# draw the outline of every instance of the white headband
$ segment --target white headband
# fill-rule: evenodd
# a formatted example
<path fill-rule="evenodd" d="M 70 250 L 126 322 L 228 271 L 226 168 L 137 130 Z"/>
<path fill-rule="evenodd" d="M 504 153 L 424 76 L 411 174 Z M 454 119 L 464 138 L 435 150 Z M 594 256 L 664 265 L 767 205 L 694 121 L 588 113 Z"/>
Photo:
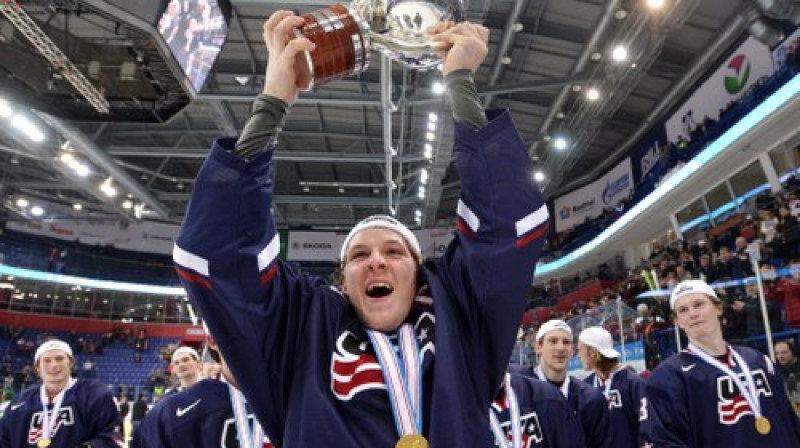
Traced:
<path fill-rule="evenodd" d="M 183 354 L 187 354 L 191 356 L 196 360 L 199 361 L 200 357 L 197 351 L 191 347 L 185 346 L 181 346 L 174 351 L 171 358 L 171 362 L 174 363 L 177 359 L 179 355 Z"/>
<path fill-rule="evenodd" d="M 59 350 L 63 351 L 71 358 L 73 358 L 73 355 L 71 347 L 63 341 L 55 339 L 44 342 L 38 347 L 35 353 L 34 364 L 36 364 L 41 356 L 46 352 L 52 350 Z"/>
<path fill-rule="evenodd" d="M 371 228 L 385 228 L 396 232 L 403 237 L 412 252 L 418 259 L 422 259 L 420 245 L 416 237 L 411 230 L 396 219 L 387 215 L 373 215 L 364 219 L 351 229 L 343 243 L 340 252 L 340 262 L 344 263 L 348 246 L 353 237 L 359 232 Z"/>

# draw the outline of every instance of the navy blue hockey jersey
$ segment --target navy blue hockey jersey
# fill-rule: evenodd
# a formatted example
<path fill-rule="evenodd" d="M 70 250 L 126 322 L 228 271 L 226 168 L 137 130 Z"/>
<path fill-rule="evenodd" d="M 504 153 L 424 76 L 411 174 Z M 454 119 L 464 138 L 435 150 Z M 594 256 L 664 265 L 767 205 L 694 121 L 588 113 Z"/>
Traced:
<path fill-rule="evenodd" d="M 611 448 L 610 419 L 607 403 L 602 393 L 593 387 L 574 377 L 570 377 L 567 393 L 567 400 L 571 410 L 577 416 L 583 430 L 587 448 Z M 546 378 L 539 378 L 534 367 L 530 366 L 523 367 L 517 366 L 508 370 L 546 382 Z"/>
<path fill-rule="evenodd" d="M 229 152 L 236 145 L 233 139 L 218 139 L 197 178 L 190 205 L 174 250 L 175 267 L 189 296 L 200 310 L 243 391 L 271 440 L 283 448 L 307 447 L 390 448 L 399 440 L 382 374 L 364 327 L 344 295 L 321 280 L 279 260 L 279 238 L 270 209 L 272 198 L 272 150 L 246 162 Z M 456 162 L 461 181 L 456 237 L 441 257 L 427 260 L 418 275 L 428 292 L 415 306 L 407 322 L 414 324 L 423 354 L 423 383 L 422 430 L 433 448 L 491 446 L 488 409 L 505 372 L 548 224 L 548 212 L 532 177 L 532 163 L 507 111 L 489 112 L 490 123 L 478 130 L 455 124 Z"/>
<path fill-rule="evenodd" d="M 770 360 L 761 353 L 747 347 L 734 347 L 751 369 L 764 416 L 770 420 L 772 428 L 768 435 L 762 435 L 755 431 L 755 422 L 751 409 L 740 393 L 734 381 L 726 374 L 686 351 L 674 355 L 659 365 L 647 381 L 645 406 L 641 410 L 640 432 L 646 446 L 656 448 L 700 447 L 707 448 L 800 447 L 800 423 L 786 395 L 781 377 Z M 742 374 L 738 367 L 732 367 L 735 373 Z"/>
<path fill-rule="evenodd" d="M 51 435 L 51 448 L 74 448 L 83 443 L 90 442 L 93 448 L 122 448 L 121 422 L 118 409 L 108 388 L 98 380 L 81 379 L 65 392 L 62 403 L 55 421 L 54 431 Z M 40 397 L 40 384 L 24 390 L 8 407 L 0 423 L 0 448 L 34 448 L 42 435 L 42 405 Z M 52 419 L 53 404 L 49 404 L 48 419 Z"/>
<path fill-rule="evenodd" d="M 566 399 L 557 388 L 544 381 L 518 374 L 511 374 L 511 384 L 517 398 L 520 410 L 521 444 L 522 448 L 582 448 L 586 447 L 581 425 L 576 415 L 572 412 Z M 492 406 L 509 441 L 511 440 L 510 414 L 506 397 L 503 388 Z"/>
<path fill-rule="evenodd" d="M 608 391 L 607 401 L 610 412 L 610 424 L 611 446 L 618 448 L 639 448 L 639 414 L 642 404 L 645 384 L 643 379 L 634 371 L 623 366 L 614 376 Z M 585 378 L 586 383 L 592 385 L 603 393 L 605 392 L 605 383 L 599 380 L 594 372 Z"/>
<path fill-rule="evenodd" d="M 238 448 L 237 430 L 227 384 L 218 380 L 204 379 L 181 392 L 177 392 L 162 399 L 147 413 L 133 436 L 131 448 Z M 265 440 L 262 448 L 271 448 L 269 442 Z M 254 419 L 252 413 L 249 418 Z"/>

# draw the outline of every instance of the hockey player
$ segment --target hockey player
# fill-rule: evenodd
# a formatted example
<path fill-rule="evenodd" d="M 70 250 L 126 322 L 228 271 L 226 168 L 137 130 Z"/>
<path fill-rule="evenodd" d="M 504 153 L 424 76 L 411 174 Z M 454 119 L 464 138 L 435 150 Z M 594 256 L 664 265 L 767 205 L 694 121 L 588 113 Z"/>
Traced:
<path fill-rule="evenodd" d="M 552 319 L 542 324 L 536 334 L 535 350 L 539 364 L 535 367 L 512 368 L 511 370 L 548 382 L 559 389 L 568 401 L 571 411 L 577 416 L 584 435 L 586 446 L 590 448 L 611 448 L 610 442 L 611 436 L 609 432 L 609 412 L 604 398 L 600 392 L 579 379 L 568 375 L 568 364 L 574 352 L 572 328 L 564 320 Z"/>
<path fill-rule="evenodd" d="M 490 408 L 490 427 L 495 437 L 495 447 L 503 448 L 585 448 L 586 446 L 580 421 L 570 408 L 568 403 L 557 388 L 546 382 L 525 375 L 508 373 L 497 397 Z"/>
<path fill-rule="evenodd" d="M 297 99 L 295 60 L 300 53 L 314 50 L 314 43 L 293 33 L 305 20 L 281 10 L 265 21 L 264 35 L 269 55 L 264 89 L 239 139 L 218 139 L 200 172 L 173 255 L 181 281 L 206 320 L 239 385 L 274 444 L 286 448 L 306 447 L 389 448 L 396 445 L 486 447 L 493 443 L 487 427 L 489 407 L 506 370 L 532 276 L 547 228 L 548 212 L 531 175 L 533 166 L 507 111 L 482 112 L 472 77 L 488 53 L 488 29 L 471 23 L 442 23 L 428 29 L 433 39 L 447 44 L 442 68 L 455 118 L 456 166 L 460 173 L 461 195 L 457 236 L 441 258 L 423 261 L 418 241 L 408 228 L 389 215 L 365 218 L 349 232 L 341 251 L 341 284 L 338 290 L 278 259 L 279 239 L 272 213 L 273 147 L 289 106 Z"/>
<path fill-rule="evenodd" d="M 641 412 L 640 434 L 648 447 L 707 448 L 800 447 L 800 423 L 786 396 L 781 379 L 769 358 L 750 348 L 730 345 L 723 339 L 721 326 L 722 304 L 714 290 L 702 280 L 688 280 L 678 284 L 671 294 L 670 303 L 676 323 L 685 331 L 689 341 L 687 348 L 663 362 L 655 369 L 646 386 L 645 402 Z"/>
<path fill-rule="evenodd" d="M 198 353 L 194 348 L 187 346 L 179 346 L 173 353 L 171 359 L 172 373 L 177 378 L 179 383 L 175 386 L 168 389 L 164 394 L 165 396 L 182 391 L 194 384 L 200 379 L 202 371 L 202 364 Z"/>
<path fill-rule="evenodd" d="M 123 445 L 119 412 L 111 393 L 105 385 L 95 379 L 76 379 L 71 375 L 75 362 L 70 345 L 60 340 L 52 339 L 41 344 L 34 354 L 34 367 L 42 383 L 25 390 L 9 406 L 0 423 L 0 448 L 28 448 L 34 446 L 38 448 L 119 448 Z"/>
<path fill-rule="evenodd" d="M 644 381 L 636 372 L 626 366 L 619 363 L 620 353 L 614 349 L 612 336 L 607 330 L 601 327 L 591 327 L 583 330 L 578 337 L 578 356 L 585 370 L 594 371 L 584 379 L 587 383 L 601 391 L 606 399 L 610 415 L 610 423 L 611 445 L 615 448 L 639 448 L 639 412 L 644 394 Z"/>
<path fill-rule="evenodd" d="M 205 378 L 185 390 L 163 398 L 147 413 L 135 433 L 130 448 L 272 448 L 250 409 L 217 346 L 213 338 L 209 337 L 207 341 L 208 352 L 221 367 L 221 379 Z"/>

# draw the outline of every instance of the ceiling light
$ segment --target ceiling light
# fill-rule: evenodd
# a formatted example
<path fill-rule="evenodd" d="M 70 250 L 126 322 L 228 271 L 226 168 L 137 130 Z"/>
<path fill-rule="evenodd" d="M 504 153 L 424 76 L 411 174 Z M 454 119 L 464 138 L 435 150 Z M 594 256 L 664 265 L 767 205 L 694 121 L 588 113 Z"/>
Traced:
<path fill-rule="evenodd" d="M 534 174 L 534 179 L 536 182 L 540 182 L 544 181 L 545 177 L 543 172 L 541 171 L 536 171 Z"/>
<path fill-rule="evenodd" d="M 420 209 L 416 209 L 415 212 L 415 216 L 417 217 L 421 217 L 422 215 L 422 211 Z"/>
<path fill-rule="evenodd" d="M 429 121 L 427 124 L 427 129 L 430 131 L 435 131 L 437 126 L 435 122 L 433 122 Z"/>
<path fill-rule="evenodd" d="M 620 44 L 615 46 L 612 51 L 612 59 L 617 62 L 622 62 L 627 60 L 629 55 L 626 47 Z"/>
<path fill-rule="evenodd" d="M 13 110 L 9 102 L 3 99 L 0 99 L 0 117 L 5 118 L 7 118 L 13 115 Z"/>
<path fill-rule="evenodd" d="M 426 190 L 424 186 L 420 186 L 418 190 L 418 198 L 423 199 L 425 198 Z"/>
<path fill-rule="evenodd" d="M 576 84 L 572 86 L 572 91 L 578 93 L 576 92 L 580 92 L 582 90 L 582 86 L 578 84 Z"/>
<path fill-rule="evenodd" d="M 621 8 L 617 10 L 614 15 L 616 19 L 621 20 L 625 19 L 628 15 L 628 11 L 623 8 Z"/>
<path fill-rule="evenodd" d="M 431 122 L 437 122 L 439 117 L 437 113 L 433 112 L 430 112 L 428 115 L 428 120 Z"/>
<path fill-rule="evenodd" d="M 426 135 L 426 140 L 431 141 L 435 140 L 435 134 L 432 132 L 427 132 Z"/>
<path fill-rule="evenodd" d="M 597 62 L 599 62 L 602 58 L 602 53 L 596 51 L 592 53 L 590 57 L 592 61 Z"/>
<path fill-rule="evenodd" d="M 83 208 L 82 204 L 78 203 L 76 203 L 72 206 L 74 210 L 78 210 L 79 211 L 83 209 Z"/>
<path fill-rule="evenodd" d="M 520 23 L 518 22 L 513 24 L 511 29 L 512 29 L 513 32 L 520 32 L 525 27 Z"/>
<path fill-rule="evenodd" d="M 428 173 L 427 169 L 423 168 L 422 168 L 420 172 L 420 182 L 423 183 L 423 184 L 427 182 L 428 178 Z"/>
<path fill-rule="evenodd" d="M 73 168 L 76 174 L 80 177 L 87 177 L 90 173 L 91 171 L 88 165 L 84 164 L 77 163 Z"/>
<path fill-rule="evenodd" d="M 23 198 L 19 198 L 16 202 L 16 205 L 21 208 L 25 208 L 29 205 L 29 201 L 27 199 Z"/>
<path fill-rule="evenodd" d="M 501 64 L 505 65 L 509 65 L 512 61 L 511 57 L 507 56 L 503 56 L 500 60 Z"/>
<path fill-rule="evenodd" d="M 586 92 L 586 96 L 588 100 L 593 101 L 597 101 L 600 97 L 600 92 L 595 88 L 591 88 Z"/>
<path fill-rule="evenodd" d="M 304 193 L 308 193 L 310 192 L 310 188 L 308 186 L 304 186 L 306 187 L 303 187 L 303 191 Z"/>
<path fill-rule="evenodd" d="M 567 148 L 568 144 L 565 138 L 561 137 L 559 137 L 554 140 L 553 145 L 557 150 L 561 151 Z"/>
<path fill-rule="evenodd" d="M 657 10 L 662 8 L 665 4 L 665 0 L 646 0 L 646 3 L 647 7 L 653 10 Z"/>
<path fill-rule="evenodd" d="M 122 208 L 128 210 L 132 208 L 133 206 L 133 202 L 129 200 L 126 200 L 122 202 Z"/>
<path fill-rule="evenodd" d="M 342 194 L 345 193 L 345 189 L 343 187 L 339 187 L 341 188 L 338 188 L 338 192 Z"/>
<path fill-rule="evenodd" d="M 41 216 L 44 214 L 44 210 L 42 207 L 38 206 L 33 206 L 32 208 L 31 206 L 30 213 L 34 216 Z"/>
<path fill-rule="evenodd" d="M 445 87 L 443 83 L 439 81 L 437 81 L 432 84 L 432 90 L 434 94 L 438 95 L 442 95 L 445 91 Z"/>
<path fill-rule="evenodd" d="M 562 111 L 560 111 L 556 113 L 556 119 L 563 120 L 565 117 L 565 113 Z"/>

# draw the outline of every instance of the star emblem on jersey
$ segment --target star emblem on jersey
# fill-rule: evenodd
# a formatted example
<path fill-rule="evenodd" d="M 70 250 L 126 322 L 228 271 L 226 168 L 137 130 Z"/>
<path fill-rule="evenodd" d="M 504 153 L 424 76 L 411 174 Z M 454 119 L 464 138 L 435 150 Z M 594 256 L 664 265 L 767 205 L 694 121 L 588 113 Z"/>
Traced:
<path fill-rule="evenodd" d="M 189 411 L 199 404 L 202 399 L 197 399 L 197 400 L 188 406 L 184 408 L 178 408 L 176 411 L 176 415 L 177 417 L 181 417 L 187 413 Z"/>

